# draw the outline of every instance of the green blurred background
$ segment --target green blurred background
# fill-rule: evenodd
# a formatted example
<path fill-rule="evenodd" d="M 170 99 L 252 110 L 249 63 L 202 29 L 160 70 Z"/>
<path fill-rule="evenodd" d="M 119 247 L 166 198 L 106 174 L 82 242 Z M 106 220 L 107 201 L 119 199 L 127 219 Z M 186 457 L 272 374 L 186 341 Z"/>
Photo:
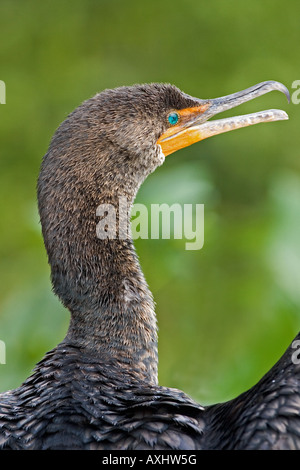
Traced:
<path fill-rule="evenodd" d="M 1 203 L 0 232 L 0 339 L 6 343 L 6 365 L 0 365 L 0 391 L 18 386 L 29 374 L 36 362 L 63 338 L 67 328 L 69 316 L 51 291 L 47 261 L 40 230 L 36 201 L 36 181 L 42 156 L 56 127 L 79 103 L 105 88 L 144 82 L 171 82 L 187 93 L 202 98 L 211 98 L 235 92 L 262 81 L 271 79 L 281 81 L 293 92 L 292 82 L 300 78 L 299 61 L 299 1 L 290 0 L 287 5 L 278 0 L 242 2 L 238 1 L 153 0 L 149 2 L 116 0 L 43 0 L 0 0 L 0 79 L 6 82 L 6 105 L 0 105 L 0 199 Z M 136 203 L 205 203 L 205 244 L 201 251 L 185 251 L 185 240 L 136 240 L 136 246 L 146 278 L 155 297 L 159 326 L 159 376 L 161 384 L 182 389 L 204 404 L 230 399 L 250 387 L 274 364 L 297 333 L 300 325 L 300 160 L 299 143 L 300 105 L 288 104 L 282 94 L 273 92 L 232 111 L 230 115 L 280 107 L 289 113 L 290 120 L 257 126 L 218 136 L 183 150 L 167 158 L 165 164 L 149 177 L 139 193 Z"/>

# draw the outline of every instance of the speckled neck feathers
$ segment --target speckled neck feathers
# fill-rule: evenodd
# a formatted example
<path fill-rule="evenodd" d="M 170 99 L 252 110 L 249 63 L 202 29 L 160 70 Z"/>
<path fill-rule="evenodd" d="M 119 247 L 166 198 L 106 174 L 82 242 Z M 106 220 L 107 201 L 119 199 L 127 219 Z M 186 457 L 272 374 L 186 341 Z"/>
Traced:
<path fill-rule="evenodd" d="M 98 175 L 80 189 L 81 178 L 77 176 L 78 166 L 67 176 L 61 186 L 55 175 L 59 174 L 59 165 L 52 160 L 51 152 L 45 157 L 39 182 L 49 180 L 48 193 L 40 192 L 40 211 L 45 243 L 48 253 L 54 291 L 71 313 L 70 327 L 65 341 L 89 349 L 93 354 L 97 353 L 102 358 L 113 358 L 122 366 L 136 371 L 137 376 L 157 383 L 157 345 L 156 322 L 152 297 L 139 266 L 138 260 L 131 240 L 108 239 L 104 240 L 97 237 L 96 228 L 99 221 L 96 212 L 100 204 L 109 203 L 118 208 L 118 200 L 117 195 L 105 188 L 105 182 L 102 175 Z M 129 206 L 133 195 L 127 192 L 126 196 Z"/>

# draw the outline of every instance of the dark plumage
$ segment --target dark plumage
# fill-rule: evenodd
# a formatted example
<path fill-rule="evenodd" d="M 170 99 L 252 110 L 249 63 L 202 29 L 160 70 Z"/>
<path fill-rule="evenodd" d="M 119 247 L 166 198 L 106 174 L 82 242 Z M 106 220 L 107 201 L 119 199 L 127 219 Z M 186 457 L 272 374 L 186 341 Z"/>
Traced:
<path fill-rule="evenodd" d="M 211 102 L 217 108 L 219 102 L 192 98 L 171 85 L 152 84 L 107 90 L 84 102 L 58 128 L 42 163 L 38 184 L 38 202 L 44 240 L 51 269 L 53 289 L 71 314 L 70 326 L 65 339 L 36 365 L 34 372 L 19 388 L 0 395 L 0 448 L 7 449 L 247 449 L 300 448 L 300 366 L 291 357 L 295 351 L 291 346 L 273 369 L 253 388 L 230 402 L 204 408 L 180 391 L 159 386 L 157 382 L 157 332 L 153 300 L 143 275 L 131 240 L 126 238 L 100 239 L 95 235 L 99 218 L 95 211 L 100 204 L 112 204 L 118 207 L 118 198 L 123 195 L 131 205 L 141 184 L 164 160 L 163 147 L 156 143 L 172 129 L 166 117 L 175 109 L 179 114 L 184 129 L 200 122 L 201 126 L 210 116 Z M 256 87 L 254 91 L 276 89 L 273 81 Z M 186 118 L 192 108 L 194 115 Z"/>

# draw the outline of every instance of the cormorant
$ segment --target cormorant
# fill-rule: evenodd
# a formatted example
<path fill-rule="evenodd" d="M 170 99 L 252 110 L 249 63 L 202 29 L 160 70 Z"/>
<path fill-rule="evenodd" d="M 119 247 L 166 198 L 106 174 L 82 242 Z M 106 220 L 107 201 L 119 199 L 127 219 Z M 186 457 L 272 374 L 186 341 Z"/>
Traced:
<path fill-rule="evenodd" d="M 54 291 L 71 314 L 70 323 L 65 339 L 37 364 L 32 374 L 20 387 L 0 395 L 0 449 L 175 449 L 179 450 L 214 449 L 300 449 L 300 368 L 293 342 L 274 367 L 252 388 L 229 402 L 203 407 L 181 391 L 159 386 L 157 378 L 157 329 L 153 300 L 142 272 L 131 239 L 119 232 L 116 237 L 106 223 L 103 237 L 96 233 L 100 218 L 96 208 L 116 207 L 116 222 L 125 216 L 118 209 L 121 195 L 132 205 L 139 188 L 147 176 L 163 163 L 164 157 L 179 149 L 213 135 L 260 122 L 288 119 L 285 112 L 272 110 L 208 122 L 208 118 L 272 90 L 278 90 L 289 96 L 287 89 L 278 82 L 268 81 L 231 95 L 215 99 L 196 99 L 167 84 L 145 84 L 106 90 L 87 100 L 68 116 L 55 133 L 42 163 L 38 183 L 38 203 L 43 236 L 50 266 Z"/>

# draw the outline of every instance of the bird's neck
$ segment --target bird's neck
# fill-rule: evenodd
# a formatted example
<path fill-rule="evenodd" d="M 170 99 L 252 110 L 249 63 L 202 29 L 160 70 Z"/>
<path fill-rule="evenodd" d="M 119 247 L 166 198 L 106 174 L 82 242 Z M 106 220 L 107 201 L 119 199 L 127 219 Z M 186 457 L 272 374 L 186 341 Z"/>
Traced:
<path fill-rule="evenodd" d="M 70 325 L 64 343 L 75 344 L 94 355 L 98 355 L 101 361 L 113 361 L 125 370 L 130 369 L 138 380 L 146 380 L 151 383 L 157 383 L 157 341 L 156 318 L 152 298 L 139 264 L 132 241 L 123 234 L 120 238 L 117 230 L 115 239 L 105 239 L 101 234 L 104 220 L 109 208 L 115 208 L 117 226 L 121 216 L 124 224 L 124 213 L 120 214 L 120 197 L 109 196 L 100 192 L 92 197 L 87 192 L 81 193 L 75 190 L 69 199 L 59 206 L 59 201 L 55 201 L 55 193 L 40 202 L 40 211 L 44 237 L 51 267 L 54 290 L 71 313 Z M 128 210 L 134 197 L 127 197 Z M 51 212 L 52 221 L 45 214 Z M 125 196 L 122 201 L 124 210 Z"/>

